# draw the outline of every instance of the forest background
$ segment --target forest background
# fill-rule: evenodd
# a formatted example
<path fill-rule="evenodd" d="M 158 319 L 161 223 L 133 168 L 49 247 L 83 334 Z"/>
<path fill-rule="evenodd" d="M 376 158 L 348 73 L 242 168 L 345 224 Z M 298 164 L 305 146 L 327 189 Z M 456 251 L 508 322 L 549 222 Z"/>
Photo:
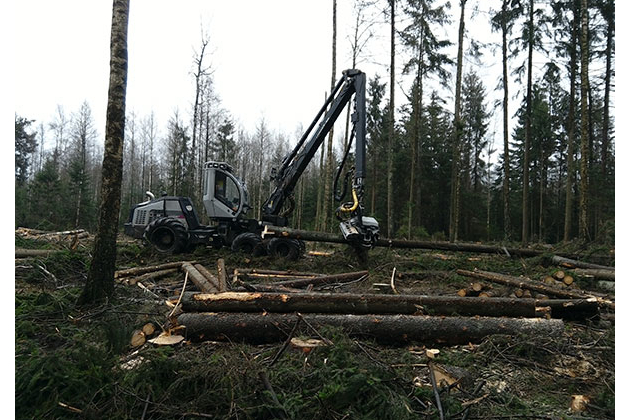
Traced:
<path fill-rule="evenodd" d="M 489 240 L 554 243 L 573 240 L 615 242 L 615 50 L 614 1 L 559 1 L 375 1 L 331 2 L 328 6 L 327 26 L 319 27 L 317 37 L 328 45 L 327 73 L 295 84 L 257 78 L 258 68 L 275 66 L 261 51 L 239 50 L 239 54 L 255 63 L 246 69 L 215 60 L 212 30 L 201 20 L 184 24 L 199 27 L 194 45 L 180 46 L 188 70 L 181 75 L 192 88 L 184 106 L 173 105 L 168 115 L 128 107 L 121 223 L 132 205 L 144 200 L 144 191 L 191 196 L 200 209 L 201 164 L 210 159 L 228 161 L 248 186 L 255 213 L 269 191 L 269 170 L 288 152 L 323 101 L 325 87 L 346 68 L 357 67 L 368 73 L 368 176 L 365 201 L 367 212 L 380 220 L 383 236 L 463 240 Z M 15 225 L 47 229 L 83 228 L 95 230 L 103 144 L 101 125 L 87 99 L 73 109 L 66 109 L 61 97 L 47 119 L 24 114 L 15 106 Z M 301 229 L 333 230 L 331 179 L 347 137 L 346 118 L 340 118 L 333 135 L 296 187 L 298 209 L 291 223 Z M 251 114 L 241 116 L 219 94 L 219 68 L 242 72 L 243 92 L 249 92 L 243 79 L 250 76 L 255 84 L 272 87 L 265 98 L 279 97 L 287 115 L 306 103 L 313 113 L 294 118 L 292 129 L 275 122 L 271 106 L 253 122 Z M 282 54 L 310 54 L 297 31 L 283 34 L 294 41 Z M 303 65 L 276 68 L 281 77 L 298 72 L 310 61 L 295 60 Z M 308 26 L 301 20 L 283 15 L 288 24 Z M 335 15 L 337 4 L 349 8 L 350 13 Z M 492 79 L 486 70 L 489 66 L 499 70 Z M 14 72 L 28 71 L 16 61 Z M 257 102 L 245 94 L 240 102 Z M 157 88 L 170 85 L 165 79 Z"/>

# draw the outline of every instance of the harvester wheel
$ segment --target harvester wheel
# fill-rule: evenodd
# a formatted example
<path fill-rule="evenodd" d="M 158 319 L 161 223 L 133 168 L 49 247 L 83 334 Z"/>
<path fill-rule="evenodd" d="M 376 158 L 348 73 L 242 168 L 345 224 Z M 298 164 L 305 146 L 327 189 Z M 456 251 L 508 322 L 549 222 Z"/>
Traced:
<path fill-rule="evenodd" d="M 262 247 L 262 240 L 261 236 L 251 232 L 245 232 L 238 235 L 232 242 L 231 247 L 232 251 L 246 254 L 254 256 L 260 256 L 265 254 L 261 252 Z"/>
<path fill-rule="evenodd" d="M 169 217 L 165 217 L 155 220 L 149 224 L 145 230 L 144 238 L 152 244 L 158 252 L 166 254 L 173 254 L 183 252 L 188 247 L 188 233 L 185 226 L 177 219 Z"/>
<path fill-rule="evenodd" d="M 269 241 L 268 248 L 269 254 L 274 257 L 279 258 L 284 258 L 290 260 L 297 260 L 302 252 L 301 251 L 301 246 L 298 240 L 282 238 L 274 238 Z"/>

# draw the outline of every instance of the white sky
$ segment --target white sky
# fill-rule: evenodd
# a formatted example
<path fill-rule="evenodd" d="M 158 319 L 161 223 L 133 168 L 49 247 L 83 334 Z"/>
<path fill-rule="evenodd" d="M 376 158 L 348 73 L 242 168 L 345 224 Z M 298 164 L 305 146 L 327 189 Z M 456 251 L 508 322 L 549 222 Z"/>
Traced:
<path fill-rule="evenodd" d="M 327 1 L 167 1 L 131 0 L 128 45 L 129 53 L 127 110 L 142 116 L 154 111 L 160 125 L 164 125 L 177 107 L 183 117 L 189 115 L 194 96 L 192 73 L 194 52 L 200 47 L 202 26 L 210 35 L 210 54 L 207 58 L 214 71 L 215 86 L 224 107 L 248 130 L 252 130 L 263 115 L 271 129 L 281 129 L 291 134 L 300 122 L 307 126 L 323 102 L 331 77 L 331 2 Z M 14 5 L 18 23 L 14 27 L 15 112 L 22 116 L 44 122 L 51 121 L 59 103 L 67 113 L 76 112 L 85 99 L 90 105 L 100 133 L 104 131 L 109 65 L 109 42 L 111 19 L 111 1 L 63 0 L 59 1 L 21 0 Z M 338 6 L 338 74 L 350 65 L 345 28 L 351 26 L 350 3 L 342 0 Z M 387 69 L 380 69 L 385 76 Z"/>
<path fill-rule="evenodd" d="M 224 107 L 248 131 L 252 132 L 262 116 L 270 128 L 292 135 L 300 124 L 307 127 L 323 102 L 331 80 L 332 0 L 246 0 L 218 1 L 188 0 L 179 2 L 160 0 L 131 0 L 128 42 L 129 58 L 127 96 L 127 111 L 142 117 L 154 111 L 162 134 L 168 120 L 177 108 L 182 117 L 188 121 L 194 98 L 192 71 L 194 53 L 200 47 L 202 26 L 210 36 L 210 53 L 208 61 L 214 71 L 215 87 Z M 44 123 L 52 121 L 59 104 L 67 115 L 78 110 L 83 101 L 87 101 L 92 109 L 96 128 L 101 135 L 104 131 L 109 67 L 109 44 L 112 1 L 58 0 L 21 0 L 14 3 L 14 110 L 18 115 Z M 369 45 L 370 58 L 357 65 L 370 79 L 378 72 L 383 82 L 389 82 L 389 28 L 381 27 Z M 348 35 L 353 25 L 352 0 L 337 0 L 337 76 L 351 64 Z M 476 69 L 486 83 L 490 97 L 498 80 L 493 73 L 500 70 L 498 58 L 488 57 L 489 64 Z M 478 15 L 478 25 L 469 24 L 478 39 L 488 41 L 491 37 L 486 16 Z M 399 74 L 406 57 L 400 46 L 396 64 Z M 396 100 L 397 106 L 406 101 L 399 87 Z M 455 28 L 447 33 L 455 45 L 457 41 Z M 452 10 L 455 23 L 459 17 L 456 2 Z"/>

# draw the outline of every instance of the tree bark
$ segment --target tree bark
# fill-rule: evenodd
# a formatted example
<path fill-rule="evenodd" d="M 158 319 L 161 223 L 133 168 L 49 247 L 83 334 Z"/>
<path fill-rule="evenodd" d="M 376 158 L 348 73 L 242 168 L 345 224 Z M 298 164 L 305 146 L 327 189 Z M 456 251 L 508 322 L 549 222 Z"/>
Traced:
<path fill-rule="evenodd" d="M 293 312 L 308 313 L 357 314 L 428 314 L 446 316 L 459 316 L 526 317 L 533 318 L 549 315 L 555 318 L 567 317 L 573 319 L 583 319 L 598 315 L 598 302 L 585 300 L 567 300 L 499 298 L 399 295 L 332 293 L 239 293 L 229 292 L 216 294 L 186 294 L 182 300 L 182 307 L 185 312 L 261 312 L 288 313 Z"/>
<path fill-rule="evenodd" d="M 455 101 L 454 120 L 452 169 L 451 180 L 451 202 L 450 215 L 449 236 L 450 242 L 455 242 L 458 240 L 460 211 L 460 173 L 461 151 L 460 143 L 463 127 L 460 116 L 461 108 L 461 94 L 463 59 L 463 46 L 465 23 L 465 8 L 466 0 L 460 0 L 460 4 L 461 10 L 458 37 L 458 49 L 456 79 L 455 92 Z"/>
<path fill-rule="evenodd" d="M 532 97 L 533 57 L 534 39 L 533 35 L 534 27 L 534 0 L 529 0 L 528 39 L 528 71 L 527 82 L 526 105 L 525 134 L 523 168 L 523 185 L 522 208 L 522 243 L 526 246 L 529 242 L 530 227 L 529 188 L 529 176 L 530 154 L 532 131 L 531 125 L 532 121 Z"/>
<path fill-rule="evenodd" d="M 389 133 L 388 139 L 387 162 L 387 235 L 391 237 L 394 233 L 393 214 L 393 159 L 394 149 L 393 149 L 395 133 L 395 43 L 395 0 L 389 0 L 390 4 L 390 96 L 388 129 Z"/>
<path fill-rule="evenodd" d="M 114 278 L 118 279 L 123 277 L 140 275 L 151 272 L 174 268 L 181 268 L 182 264 L 187 262 L 185 261 L 181 261 L 177 262 L 173 262 L 157 265 L 141 267 L 137 267 L 115 271 Z M 189 261 L 186 263 L 194 264 L 194 261 Z"/>
<path fill-rule="evenodd" d="M 112 296 L 114 288 L 114 274 L 116 263 L 116 238 L 118 231 L 119 214 L 120 210 L 125 122 L 125 106 L 127 75 L 127 36 L 129 12 L 129 0 L 114 0 L 111 33 L 111 41 L 110 76 L 106 120 L 106 130 L 102 171 L 101 200 L 98 225 L 94 243 L 93 255 L 85 286 L 78 302 L 80 304 L 87 304 L 103 301 Z"/>
<path fill-rule="evenodd" d="M 296 288 L 306 287 L 312 284 L 314 286 L 319 286 L 334 283 L 345 283 L 353 281 L 369 275 L 369 271 L 361 271 L 359 272 L 347 273 L 324 276 L 311 278 L 290 280 L 272 283 L 273 286 L 278 286 Z"/>
<path fill-rule="evenodd" d="M 552 256 L 551 259 L 552 263 L 563 266 L 569 268 L 579 268 L 592 269 L 613 270 L 614 272 L 614 267 L 588 263 L 558 256 Z"/>
<path fill-rule="evenodd" d="M 577 7 L 574 7 L 573 13 L 572 36 L 570 58 L 570 81 L 569 106 L 567 122 L 567 175 L 565 199 L 565 209 L 564 232 L 563 238 L 564 242 L 568 242 L 571 238 L 571 231 L 573 216 L 573 187 L 575 170 L 574 165 L 575 124 L 574 113 L 575 115 L 575 88 L 577 56 L 577 44 L 578 22 Z"/>
<path fill-rule="evenodd" d="M 187 273 L 194 284 L 204 293 L 215 293 L 219 291 L 217 285 L 214 284 L 199 271 L 198 268 L 199 264 L 194 266 L 189 263 L 182 264 L 182 269 Z"/>
<path fill-rule="evenodd" d="M 301 314 L 302 318 L 315 328 L 330 326 L 340 327 L 351 336 L 372 338 L 384 343 L 403 344 L 414 342 L 448 345 L 478 343 L 488 336 L 496 334 L 560 336 L 563 332 L 564 324 L 562 320 L 534 318 L 447 317 L 400 315 Z M 263 314 L 241 313 L 183 313 L 178 318 L 178 324 L 185 326 L 188 339 L 244 341 L 254 343 L 268 343 L 284 340 L 295 324 L 296 316 L 292 314 L 267 313 Z"/>
<path fill-rule="evenodd" d="M 332 207 L 333 199 L 331 192 L 331 186 L 333 182 L 333 163 L 334 165 L 333 154 L 334 126 L 330 130 L 328 135 L 326 169 L 324 179 L 324 195 L 322 221 L 323 219 L 322 230 L 327 232 L 328 226 L 328 220 L 330 217 L 330 208 Z M 337 4 L 336 0 L 332 0 L 333 6 L 333 15 L 332 24 L 333 28 L 332 35 L 332 65 L 331 88 L 331 93 L 336 84 L 336 60 L 337 14 Z"/>
<path fill-rule="evenodd" d="M 533 257 L 543 255 L 550 251 L 546 251 L 526 248 L 510 248 L 499 246 L 495 246 L 472 243 L 457 243 L 438 241 L 413 241 L 382 238 L 377 241 L 374 246 L 378 247 L 441 250 L 448 251 L 499 254 L 505 255 L 506 251 L 510 256 Z M 279 237 L 298 239 L 309 241 L 348 244 L 348 242 L 340 235 L 330 233 L 298 230 L 286 228 L 267 226 L 264 234 Z M 560 255 L 570 258 L 577 258 L 572 254 L 565 254 L 561 253 Z"/>
<path fill-rule="evenodd" d="M 508 49 L 507 32 L 508 34 L 507 24 L 508 0 L 503 0 L 502 7 L 502 19 L 501 23 L 502 39 L 502 59 L 503 81 L 503 148 L 504 152 L 503 161 L 503 176 L 504 176 L 502 189 L 503 195 L 504 240 L 510 239 L 511 235 L 511 225 L 509 199 L 509 180 L 510 172 L 509 165 L 510 161 L 509 154 L 509 119 L 508 104 L 509 98 L 508 79 Z"/>
<path fill-rule="evenodd" d="M 581 0 L 581 35 L 580 39 L 581 51 L 581 84 L 580 88 L 581 92 L 581 124 L 580 189 L 579 236 L 580 240 L 585 241 L 589 238 L 588 213 L 589 199 L 588 201 L 589 187 L 589 160 L 590 156 L 589 137 L 589 122 L 588 103 L 589 81 L 588 73 L 589 61 L 588 30 L 589 19 L 588 16 L 588 0 Z"/>
<path fill-rule="evenodd" d="M 535 291 L 542 294 L 556 296 L 568 299 L 587 299 L 593 296 L 587 292 L 573 290 L 559 289 L 554 287 L 536 283 L 528 279 L 520 278 L 497 273 L 482 271 L 471 271 L 458 269 L 457 273 L 464 276 L 481 279 L 513 287 Z M 608 306 L 614 305 L 611 301 L 605 304 Z"/>
<path fill-rule="evenodd" d="M 595 269 L 581 268 L 577 268 L 572 270 L 573 273 L 581 278 L 587 277 L 591 277 L 595 279 L 598 279 L 611 281 L 615 281 L 615 270 Z"/>

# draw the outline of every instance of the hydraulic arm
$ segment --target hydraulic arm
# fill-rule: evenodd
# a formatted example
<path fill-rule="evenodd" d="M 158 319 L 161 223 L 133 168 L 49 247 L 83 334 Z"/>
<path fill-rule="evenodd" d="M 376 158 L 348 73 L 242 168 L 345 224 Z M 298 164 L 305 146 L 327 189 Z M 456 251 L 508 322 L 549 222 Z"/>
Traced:
<path fill-rule="evenodd" d="M 352 135 L 340 167 L 337 172 L 337 177 L 341 172 L 353 140 L 355 144 L 355 166 L 353 170 L 352 194 L 353 200 L 340 206 L 336 213 L 341 222 L 341 230 L 347 240 L 358 243 L 364 247 L 371 247 L 378 237 L 378 224 L 375 219 L 363 216 L 362 200 L 364 189 L 364 179 L 366 171 L 365 153 L 366 149 L 366 100 L 365 96 L 366 80 L 365 73 L 355 69 L 343 71 L 343 76 L 336 85 L 315 118 L 292 151 L 284 158 L 279 170 L 272 169 L 273 191 L 262 207 L 263 221 L 279 226 L 286 226 L 288 217 L 293 209 L 293 191 L 297 182 L 323 142 L 341 113 L 354 97 L 354 110 L 352 116 Z M 337 197 L 340 202 L 344 197 Z M 313 130 L 319 121 L 317 128 Z"/>

